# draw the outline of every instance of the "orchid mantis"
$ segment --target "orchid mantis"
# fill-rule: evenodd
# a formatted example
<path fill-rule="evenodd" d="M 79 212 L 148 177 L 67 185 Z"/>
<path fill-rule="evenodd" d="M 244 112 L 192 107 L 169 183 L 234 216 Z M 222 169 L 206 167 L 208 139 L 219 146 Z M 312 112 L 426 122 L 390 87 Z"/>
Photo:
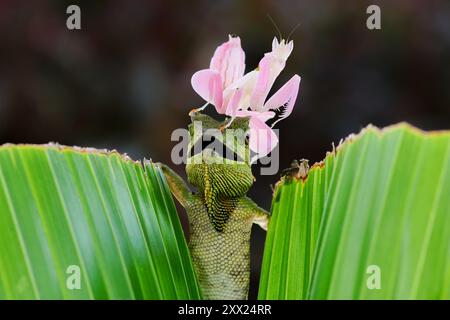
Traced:
<path fill-rule="evenodd" d="M 245 74 L 245 53 L 242 48 L 240 38 L 229 36 L 229 40 L 217 48 L 211 60 L 209 68 L 198 71 L 192 76 L 191 83 L 193 88 L 206 102 L 205 106 L 193 110 L 193 112 L 203 110 L 207 105 L 212 104 L 217 112 L 232 117 L 227 126 L 237 117 L 250 117 L 250 149 L 257 154 L 257 159 L 266 156 L 278 145 L 278 138 L 274 131 L 265 123 L 276 116 L 274 110 L 281 110 L 279 118 L 273 123 L 272 127 L 279 121 L 287 117 L 291 114 L 297 98 L 301 77 L 296 74 L 268 99 L 267 96 L 275 81 L 285 66 L 286 62 L 293 50 L 293 40 L 288 42 L 274 38 L 272 44 L 272 50 L 264 55 L 257 68 Z"/>

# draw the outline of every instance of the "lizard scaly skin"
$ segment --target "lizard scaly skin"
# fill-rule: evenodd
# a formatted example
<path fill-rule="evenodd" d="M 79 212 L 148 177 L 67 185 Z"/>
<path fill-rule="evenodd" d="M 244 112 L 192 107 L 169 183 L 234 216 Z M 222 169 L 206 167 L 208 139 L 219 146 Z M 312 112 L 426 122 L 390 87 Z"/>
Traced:
<path fill-rule="evenodd" d="M 217 154 L 206 148 L 200 153 L 191 157 L 186 166 L 186 170 L 189 182 L 197 188 L 197 193 L 192 193 L 187 185 L 178 175 L 165 165 L 160 164 L 172 193 L 186 210 L 189 222 L 189 248 L 203 297 L 207 299 L 247 299 L 248 294 L 250 271 L 250 239 L 252 224 L 256 223 L 266 230 L 269 218 L 269 213 L 258 207 L 252 200 L 244 196 L 254 181 L 249 161 L 234 161 L 230 163 L 223 163 Z M 221 127 L 219 123 L 206 116 L 196 114 L 192 120 L 200 120 L 207 129 Z M 248 129 L 248 122 L 229 127 L 231 129 L 244 126 Z M 248 151 L 247 143 L 244 150 Z"/>

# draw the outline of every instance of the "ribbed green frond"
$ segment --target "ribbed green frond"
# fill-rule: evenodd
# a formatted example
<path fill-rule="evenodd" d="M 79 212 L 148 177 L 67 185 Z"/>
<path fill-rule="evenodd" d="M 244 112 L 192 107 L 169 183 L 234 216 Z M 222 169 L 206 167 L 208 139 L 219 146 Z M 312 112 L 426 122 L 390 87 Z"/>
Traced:
<path fill-rule="evenodd" d="M 6 145 L 0 147 L 0 299 L 199 299 L 200 295 L 187 247 L 170 192 L 160 170 L 149 162 L 143 165 L 114 152 L 54 146 Z M 78 270 L 80 277 L 80 289 L 76 288 Z"/>
<path fill-rule="evenodd" d="M 264 299 L 450 299 L 450 132 L 424 133 L 405 124 L 401 124 L 381 130 L 371 127 L 364 129 L 359 135 L 351 137 L 338 147 L 336 152 L 328 154 L 323 163 L 313 166 L 306 179 L 282 179 L 277 186 L 272 207 L 273 215 L 267 236 L 260 287 L 259 298 Z"/>

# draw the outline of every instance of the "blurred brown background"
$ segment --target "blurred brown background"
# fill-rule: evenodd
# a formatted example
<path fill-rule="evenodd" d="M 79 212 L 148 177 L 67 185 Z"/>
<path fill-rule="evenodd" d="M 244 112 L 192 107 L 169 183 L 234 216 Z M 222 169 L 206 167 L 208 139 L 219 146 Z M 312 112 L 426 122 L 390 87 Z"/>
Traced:
<path fill-rule="evenodd" d="M 295 48 L 285 70 L 274 85 L 276 89 L 295 73 L 302 75 L 300 94 L 293 115 L 280 123 L 280 163 L 286 168 L 294 158 L 308 158 L 313 162 L 322 159 L 332 143 L 370 123 L 380 126 L 406 121 L 424 129 L 450 129 L 450 4 L 449 0 L 347 1 L 224 1 L 166 1 L 122 0 L 98 1 L 36 1 L 0 0 L 0 143 L 43 143 L 54 141 L 64 144 L 116 149 L 138 159 L 145 157 L 170 164 L 171 131 L 189 124 L 188 111 L 203 102 L 189 86 L 192 73 L 206 67 L 216 46 L 227 39 L 228 34 L 240 35 L 245 52 L 247 68 L 255 68 L 263 53 L 270 50 L 271 39 L 278 34 L 267 15 L 271 16 L 285 36 L 300 22 L 299 27 L 291 37 L 295 43 Z M 255 228 L 253 245 L 251 297 L 255 298 L 265 233 Z M 269 210 L 271 198 L 270 184 L 276 182 L 278 176 L 258 177 L 250 195 L 262 206 Z M 82 30 L 72 32 L 66 28 L 66 7 L 77 3 L 81 8 Z M 366 7 L 374 3 L 381 7 L 382 29 L 373 31 L 366 29 Z M 184 175 L 184 168 L 180 166 L 176 170 Z"/>

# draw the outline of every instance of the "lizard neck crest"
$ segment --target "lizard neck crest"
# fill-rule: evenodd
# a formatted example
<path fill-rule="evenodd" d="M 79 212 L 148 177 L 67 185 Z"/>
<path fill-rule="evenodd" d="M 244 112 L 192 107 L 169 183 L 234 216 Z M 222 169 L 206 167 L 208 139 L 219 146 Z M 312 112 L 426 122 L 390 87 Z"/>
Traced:
<path fill-rule="evenodd" d="M 212 178 L 209 172 L 209 166 L 203 166 L 205 183 L 205 187 L 203 192 L 204 200 L 207 210 L 210 222 L 213 224 L 215 231 L 222 232 L 232 213 L 238 205 L 239 198 L 235 197 L 227 198 L 223 198 L 214 191 L 211 184 Z"/>

